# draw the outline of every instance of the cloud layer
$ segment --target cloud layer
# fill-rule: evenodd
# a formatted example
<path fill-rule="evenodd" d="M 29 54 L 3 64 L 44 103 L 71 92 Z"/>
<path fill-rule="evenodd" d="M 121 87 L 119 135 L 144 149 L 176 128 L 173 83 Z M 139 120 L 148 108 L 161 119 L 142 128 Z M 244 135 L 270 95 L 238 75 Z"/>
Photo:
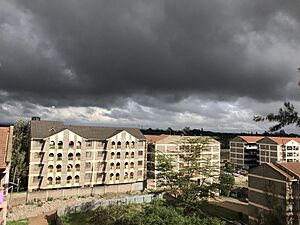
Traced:
<path fill-rule="evenodd" d="M 278 103 L 288 99 L 298 102 L 299 96 L 297 68 L 300 56 L 300 17 L 298 11 L 300 3 L 293 1 L 283 4 L 281 0 L 269 1 L 245 1 L 233 0 L 227 1 L 215 0 L 204 2 L 193 0 L 186 2 L 180 0 L 140 1 L 135 0 L 113 1 L 100 0 L 76 1 L 72 0 L 34 1 L 0 0 L 0 99 L 3 116 L 5 112 L 3 106 L 15 107 L 15 116 L 27 116 L 32 113 L 30 107 L 40 114 L 45 113 L 46 119 L 51 117 L 52 105 L 57 110 L 78 110 L 77 114 L 71 113 L 67 120 L 78 117 L 83 113 L 89 122 L 89 117 L 98 118 L 89 109 L 100 110 L 104 117 L 98 119 L 106 122 L 132 124 L 180 126 L 184 124 L 222 129 L 236 129 L 249 126 L 249 129 L 260 129 L 251 120 L 252 114 L 265 113 L 278 107 Z M 245 100 L 253 103 L 252 107 L 239 103 Z M 273 105 L 258 111 L 257 105 Z M 2 118 L 13 119 L 12 114 Z M 220 117 L 226 122 L 221 124 Z M 234 113 L 240 114 L 235 118 Z"/>

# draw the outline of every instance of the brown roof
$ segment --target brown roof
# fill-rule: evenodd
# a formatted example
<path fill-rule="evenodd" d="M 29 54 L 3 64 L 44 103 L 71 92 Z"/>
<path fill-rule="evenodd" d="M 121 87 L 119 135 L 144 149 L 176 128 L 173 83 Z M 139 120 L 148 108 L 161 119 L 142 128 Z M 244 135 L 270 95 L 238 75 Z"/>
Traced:
<path fill-rule="evenodd" d="M 285 163 L 276 163 L 275 165 L 279 166 L 280 167 L 286 171 L 288 173 L 296 176 L 300 178 L 300 162 L 289 162 Z"/>
<path fill-rule="evenodd" d="M 80 126 L 66 125 L 62 122 L 58 121 L 42 121 L 34 120 L 30 122 L 31 138 L 36 139 L 42 139 L 50 136 L 63 130 L 67 129 L 79 135 L 84 138 L 92 140 L 105 140 L 113 136 L 122 131 L 126 131 L 138 139 L 145 140 L 144 136 L 138 128 L 128 128 L 110 127 L 88 126 Z"/>
<path fill-rule="evenodd" d="M 148 143 L 155 143 L 160 140 L 166 137 L 168 135 L 162 134 L 160 135 L 144 135 Z"/>
<path fill-rule="evenodd" d="M 241 138 L 247 142 L 250 143 L 255 143 L 261 139 L 265 137 L 262 136 L 240 136 L 240 138 Z"/>
<path fill-rule="evenodd" d="M 293 140 L 299 143 L 300 145 L 300 138 L 288 137 L 266 137 L 272 140 L 278 144 L 285 144 L 290 141 Z"/>
<path fill-rule="evenodd" d="M 6 168 L 7 164 L 8 161 L 10 160 L 8 156 L 12 155 L 11 154 L 12 142 L 12 128 L 10 127 L 0 127 L 0 168 Z"/>

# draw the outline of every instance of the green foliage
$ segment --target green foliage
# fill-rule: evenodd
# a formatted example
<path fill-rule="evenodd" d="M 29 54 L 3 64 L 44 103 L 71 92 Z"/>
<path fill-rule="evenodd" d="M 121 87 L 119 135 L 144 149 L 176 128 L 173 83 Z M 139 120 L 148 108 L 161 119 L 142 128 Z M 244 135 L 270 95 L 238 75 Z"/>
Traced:
<path fill-rule="evenodd" d="M 9 221 L 8 220 L 7 225 L 28 225 L 28 222 L 23 220 L 21 221 Z"/>
<path fill-rule="evenodd" d="M 220 174 L 219 180 L 220 180 L 219 188 L 221 192 L 221 195 L 229 196 L 229 194 L 233 187 L 235 182 L 234 176 L 231 174 L 227 172 L 222 171 Z"/>
<path fill-rule="evenodd" d="M 162 188 L 167 193 L 172 196 L 176 203 L 185 208 L 188 208 L 200 200 L 208 196 L 211 191 L 217 186 L 211 182 L 211 181 L 219 175 L 219 167 L 216 165 L 212 165 L 210 155 L 208 154 L 201 154 L 208 149 L 209 140 L 203 137 L 199 138 L 188 138 L 184 142 L 175 144 L 178 144 L 184 153 L 179 153 L 180 158 L 184 165 L 178 169 L 180 170 L 174 170 L 173 161 L 162 153 L 158 152 L 157 161 L 158 161 L 157 170 L 158 171 L 157 178 L 157 185 Z"/>
<path fill-rule="evenodd" d="M 87 212 L 83 214 L 71 214 L 66 216 L 62 218 L 65 225 L 88 225 L 86 224 L 93 225 L 176 225 L 224 225 L 225 223 L 215 218 L 201 218 L 198 214 L 194 212 L 190 212 L 189 214 L 185 214 L 182 208 L 167 206 L 164 202 L 156 201 L 150 204 L 119 205 L 115 205 L 106 207 L 100 207 L 95 211 L 91 212 Z"/>
<path fill-rule="evenodd" d="M 15 122 L 14 127 L 14 133 L 13 144 L 11 162 L 10 181 L 18 184 L 18 188 L 17 186 L 16 189 L 17 191 L 21 190 L 25 190 L 27 187 L 27 182 L 28 166 L 27 161 L 28 139 L 28 123 L 24 122 L 24 121 L 20 119 Z"/>
<path fill-rule="evenodd" d="M 288 125 L 293 124 L 294 124 L 299 127 L 300 125 L 300 119 L 298 116 L 298 112 L 296 112 L 294 106 L 289 102 L 285 102 L 283 107 L 279 109 L 278 114 L 275 114 L 271 113 L 266 116 L 256 116 L 254 117 L 254 121 L 258 122 L 259 121 L 264 121 L 266 120 L 272 122 L 277 122 L 277 124 L 271 127 L 270 126 L 270 131 L 276 131 Z"/>

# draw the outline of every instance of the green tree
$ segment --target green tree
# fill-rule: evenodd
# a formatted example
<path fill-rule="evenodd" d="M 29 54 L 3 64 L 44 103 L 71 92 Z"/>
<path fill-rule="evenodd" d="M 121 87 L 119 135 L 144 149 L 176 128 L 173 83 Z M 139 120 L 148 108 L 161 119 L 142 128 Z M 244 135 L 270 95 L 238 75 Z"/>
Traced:
<path fill-rule="evenodd" d="M 220 181 L 219 188 L 221 192 L 221 195 L 229 196 L 230 192 L 234 186 L 235 180 L 233 175 L 225 171 L 221 171 L 219 179 Z"/>
<path fill-rule="evenodd" d="M 183 163 L 179 170 L 174 170 L 174 161 L 163 153 L 159 152 L 157 158 L 158 163 L 157 170 L 158 171 L 157 178 L 157 185 L 160 187 L 172 197 L 175 202 L 185 208 L 189 208 L 205 198 L 216 186 L 212 181 L 219 176 L 219 169 L 218 165 L 213 165 L 211 162 L 212 159 L 210 154 L 203 154 L 206 150 L 207 152 L 210 139 L 204 137 L 188 138 L 181 142 L 176 144 L 180 146 L 183 152 L 178 153 Z"/>
<path fill-rule="evenodd" d="M 275 125 L 270 127 L 270 131 L 276 131 L 286 126 L 291 124 L 295 124 L 296 126 L 300 127 L 300 116 L 299 118 L 298 113 L 299 112 L 295 111 L 294 105 L 289 102 L 285 102 L 284 105 L 284 107 L 280 108 L 277 114 L 271 113 L 265 116 L 254 116 L 254 121 L 259 122 L 259 121 L 263 121 L 276 122 L 276 124 Z"/>
<path fill-rule="evenodd" d="M 27 182 L 28 166 L 27 161 L 28 139 L 28 123 L 20 119 L 15 122 L 14 127 L 13 145 L 12 149 L 11 166 L 10 177 L 10 181 L 17 184 L 16 188 L 15 186 L 16 191 L 23 190 L 27 189 Z"/>

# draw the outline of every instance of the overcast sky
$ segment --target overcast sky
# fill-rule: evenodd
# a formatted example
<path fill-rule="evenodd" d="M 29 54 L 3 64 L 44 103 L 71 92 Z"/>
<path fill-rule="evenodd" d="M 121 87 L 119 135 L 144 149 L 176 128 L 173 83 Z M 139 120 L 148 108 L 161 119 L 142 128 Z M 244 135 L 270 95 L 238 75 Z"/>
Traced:
<path fill-rule="evenodd" d="M 300 63 L 300 1 L 264 0 L 211 0 L 207 1 L 191 0 L 186 1 L 178 0 L 50 0 L 0 0 L 0 122 L 11 122 L 19 118 L 29 118 L 36 115 L 43 119 L 62 120 L 71 123 L 123 126 L 153 127 L 181 129 L 186 126 L 216 131 L 264 131 L 272 124 L 266 123 L 256 123 L 252 121 L 254 115 L 276 112 L 286 100 L 292 101 L 300 110 L 300 101 L 299 74 L 296 69 Z"/>

